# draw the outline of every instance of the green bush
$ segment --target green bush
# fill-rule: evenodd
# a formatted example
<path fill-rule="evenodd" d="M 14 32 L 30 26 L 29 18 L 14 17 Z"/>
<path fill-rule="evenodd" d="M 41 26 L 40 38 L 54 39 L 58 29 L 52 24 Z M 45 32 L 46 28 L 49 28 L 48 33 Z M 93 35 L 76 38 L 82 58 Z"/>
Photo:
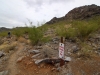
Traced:
<path fill-rule="evenodd" d="M 37 45 L 41 40 L 43 36 L 43 35 L 42 31 L 34 26 L 30 28 L 29 29 L 29 38 L 31 41 L 32 45 Z"/>
<path fill-rule="evenodd" d="M 56 34 L 58 35 L 66 38 L 71 39 L 75 38 L 77 35 L 75 28 L 70 27 L 66 29 L 64 26 L 60 26 L 56 28 Z"/>
<path fill-rule="evenodd" d="M 73 21 L 73 23 L 72 23 L 74 28 L 75 28 L 78 35 L 76 36 L 83 40 L 84 39 L 88 38 L 89 35 L 99 29 L 100 27 L 97 23 L 99 22 L 95 22 L 91 20 L 89 21 Z"/>
<path fill-rule="evenodd" d="M 65 37 L 66 35 L 66 28 L 63 26 L 58 26 L 56 29 L 56 34 L 59 36 Z"/>
<path fill-rule="evenodd" d="M 66 31 L 66 36 L 65 37 L 69 39 L 73 39 L 77 36 L 77 32 L 76 32 L 75 28 L 68 28 Z"/>
<path fill-rule="evenodd" d="M 17 36 L 18 37 L 23 36 L 21 35 L 25 34 L 25 32 L 29 32 L 28 29 L 28 27 L 16 27 L 18 28 L 13 28 L 12 33 L 13 34 Z"/>
<path fill-rule="evenodd" d="M 46 43 L 50 41 L 51 37 L 47 36 L 49 37 L 43 37 L 41 40 L 41 42 Z"/>

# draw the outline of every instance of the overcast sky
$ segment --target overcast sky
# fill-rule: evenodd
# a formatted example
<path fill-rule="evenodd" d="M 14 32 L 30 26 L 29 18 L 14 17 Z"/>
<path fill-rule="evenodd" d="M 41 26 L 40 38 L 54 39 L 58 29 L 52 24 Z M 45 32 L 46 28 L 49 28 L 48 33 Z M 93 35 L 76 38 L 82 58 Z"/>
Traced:
<path fill-rule="evenodd" d="M 88 5 L 95 4 L 100 6 L 100 0 L 0 0 L 0 27 L 6 27 L 10 28 L 20 26 L 25 26 L 25 22 L 28 26 L 29 25 L 28 22 L 29 24 L 28 20 L 29 20 L 34 23 L 33 24 L 33 25 L 37 25 L 37 23 L 43 23 L 48 21 L 54 17 L 61 17 L 68 13 L 71 10 L 76 7 L 82 6 L 84 5 Z"/>

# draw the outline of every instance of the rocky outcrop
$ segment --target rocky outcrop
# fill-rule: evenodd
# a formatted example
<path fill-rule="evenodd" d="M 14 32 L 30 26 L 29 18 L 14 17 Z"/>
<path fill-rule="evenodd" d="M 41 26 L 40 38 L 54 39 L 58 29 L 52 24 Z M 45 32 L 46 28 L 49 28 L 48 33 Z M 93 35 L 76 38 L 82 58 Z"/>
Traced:
<path fill-rule="evenodd" d="M 91 18 L 92 16 L 96 16 L 100 15 L 100 6 L 98 6 L 94 4 L 90 5 L 87 5 L 75 8 L 68 12 L 64 17 L 58 18 L 55 17 L 48 22 L 47 23 L 47 24 L 51 24 L 55 23 L 59 21 L 65 20 L 69 20 L 80 19 L 81 20 Z"/>
<path fill-rule="evenodd" d="M 48 24 L 52 24 L 57 22 L 60 21 L 64 20 L 66 18 L 63 17 L 59 18 L 55 17 L 53 18 L 48 22 L 46 23 Z"/>
<path fill-rule="evenodd" d="M 95 15 L 100 15 L 100 6 L 98 6 L 93 4 L 91 5 L 83 6 L 76 8 L 75 8 L 72 10 L 68 12 L 69 13 L 65 15 L 65 18 L 68 19 L 86 19 Z"/>

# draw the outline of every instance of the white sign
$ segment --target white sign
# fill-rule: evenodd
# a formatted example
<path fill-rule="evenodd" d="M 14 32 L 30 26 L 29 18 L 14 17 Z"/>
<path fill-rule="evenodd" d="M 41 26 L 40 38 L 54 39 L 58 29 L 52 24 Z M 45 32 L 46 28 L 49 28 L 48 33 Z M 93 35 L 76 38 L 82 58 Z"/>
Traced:
<path fill-rule="evenodd" d="M 59 57 L 63 59 L 64 57 L 64 44 L 63 43 L 59 43 Z"/>

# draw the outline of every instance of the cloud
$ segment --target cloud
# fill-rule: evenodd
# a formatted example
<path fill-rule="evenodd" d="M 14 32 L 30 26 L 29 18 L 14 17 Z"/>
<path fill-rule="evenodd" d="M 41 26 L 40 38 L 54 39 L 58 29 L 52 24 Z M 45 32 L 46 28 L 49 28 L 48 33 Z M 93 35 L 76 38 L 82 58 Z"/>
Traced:
<path fill-rule="evenodd" d="M 54 17 L 61 17 L 65 15 L 69 11 L 76 7 L 78 7 L 84 5 L 92 4 L 96 4 L 100 5 L 99 2 L 100 4 L 100 0 L 94 1 L 96 0 L 87 0 L 89 1 L 85 0 L 0 0 L 0 27 L 3 26 L 3 27 L 24 26 L 26 22 L 29 25 L 27 18 L 31 20 L 29 21 L 32 21 L 35 26 L 38 22 L 40 23 L 44 21 L 46 21 L 46 22 L 53 18 Z"/>
<path fill-rule="evenodd" d="M 40 6 L 44 4 L 44 3 L 49 4 L 56 3 L 60 3 L 58 2 L 62 3 L 74 1 L 76 0 L 24 0 L 27 4 L 31 6 L 36 6 L 34 5 Z"/>

